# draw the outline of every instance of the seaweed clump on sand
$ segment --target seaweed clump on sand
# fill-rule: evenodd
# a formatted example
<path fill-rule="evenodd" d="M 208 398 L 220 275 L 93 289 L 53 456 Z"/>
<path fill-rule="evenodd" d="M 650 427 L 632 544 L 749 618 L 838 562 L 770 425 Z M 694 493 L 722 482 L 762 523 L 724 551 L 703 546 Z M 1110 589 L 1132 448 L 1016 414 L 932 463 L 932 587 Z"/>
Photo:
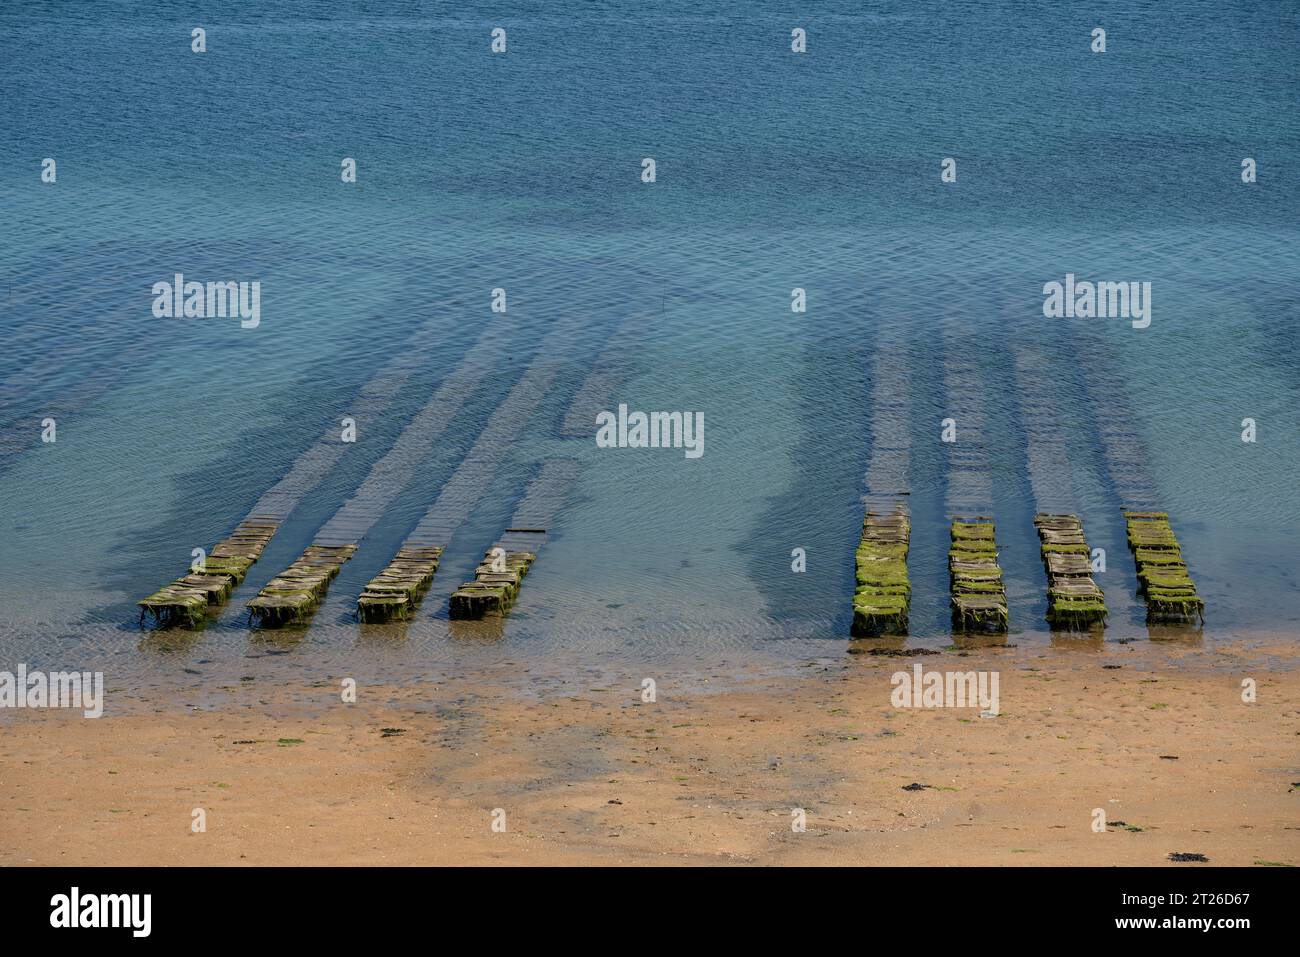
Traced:
<path fill-rule="evenodd" d="M 1040 538 L 1040 551 L 1049 582 L 1047 620 L 1053 629 L 1085 630 L 1105 623 L 1108 612 L 1102 591 L 1091 576 L 1091 553 L 1084 536 L 1082 522 L 1074 515 L 1039 514 L 1033 519 Z"/>
<path fill-rule="evenodd" d="M 1139 592 L 1146 599 L 1148 623 L 1190 624 L 1204 619 L 1204 604 L 1184 562 L 1179 543 L 1170 525 L 1167 512 L 1124 512 L 1127 528 L 1127 540 L 1136 560 Z"/>
<path fill-rule="evenodd" d="M 977 517 L 969 522 L 958 516 L 951 524 L 951 542 L 949 556 L 952 618 L 954 631 L 1002 634 L 1008 630 L 1009 618 L 1002 570 L 998 564 L 994 522 L 988 517 Z"/>
<path fill-rule="evenodd" d="M 907 634 L 911 592 L 907 566 L 907 560 L 910 538 L 910 523 L 906 507 L 899 503 L 890 514 L 881 515 L 868 509 L 865 517 L 860 541 L 855 553 L 855 586 L 851 632 L 854 637 L 868 637 L 884 635 L 903 635 Z"/>

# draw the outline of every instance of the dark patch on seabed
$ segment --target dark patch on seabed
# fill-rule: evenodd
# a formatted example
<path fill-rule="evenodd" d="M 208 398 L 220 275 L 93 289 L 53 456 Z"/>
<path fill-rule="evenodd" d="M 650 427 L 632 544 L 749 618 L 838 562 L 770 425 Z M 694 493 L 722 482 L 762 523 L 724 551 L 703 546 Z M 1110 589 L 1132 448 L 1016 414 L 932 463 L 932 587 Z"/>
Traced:
<path fill-rule="evenodd" d="M 949 531 L 946 515 L 944 473 L 947 466 L 947 452 L 938 440 L 941 420 L 947 415 L 947 401 L 941 384 L 945 353 L 942 336 L 930 334 L 923 342 L 910 339 L 899 350 L 899 361 L 907 361 L 912 385 L 908 424 L 913 438 L 909 466 L 911 529 L 908 564 L 912 595 L 909 611 L 909 642 L 920 640 L 948 640 L 951 622 L 948 567 Z M 936 289 L 908 293 L 905 308 L 917 308 L 922 315 L 932 315 L 942 298 Z"/>
<path fill-rule="evenodd" d="M 1093 528 L 1093 541 L 1107 541 L 1113 544 L 1107 551 L 1108 572 L 1102 587 L 1111 596 L 1122 590 L 1130 597 L 1128 625 L 1139 629 L 1145 626 L 1145 608 L 1136 598 L 1137 569 L 1131 553 L 1124 545 L 1127 535 L 1122 515 L 1125 503 L 1109 463 L 1107 449 L 1101 435 L 1101 417 L 1106 416 L 1122 416 L 1132 423 L 1134 414 L 1127 389 L 1118 375 L 1115 357 L 1107 344 L 1076 333 L 1072 338 L 1074 363 L 1070 364 L 1070 388 L 1082 409 L 1088 427 L 1082 438 L 1088 456 L 1097 464 L 1096 473 L 1100 480 L 1107 507 L 1098 515 L 1085 517 L 1085 528 Z M 1108 624 L 1113 627 L 1121 622 L 1113 609 Z M 1097 537 L 1094 531 L 1100 527 L 1103 536 Z"/>
<path fill-rule="evenodd" d="M 1293 401 L 1300 396 L 1300 297 L 1292 290 L 1283 291 L 1270 282 L 1252 298 L 1254 319 L 1252 332 L 1256 346 L 1255 353 L 1261 361 L 1280 370 L 1291 388 Z"/>
<path fill-rule="evenodd" d="M 793 630 L 812 629 L 831 618 L 833 634 L 847 636 L 852 615 L 850 598 L 853 590 L 853 550 L 859 538 L 862 519 L 862 481 L 871 451 L 869 417 L 871 384 L 868 377 L 870 350 L 858 337 L 850 347 L 831 347 L 823 337 L 808 335 L 796 374 L 792 377 L 798 396 L 799 420 L 805 429 L 792 450 L 796 474 L 788 489 L 769 497 L 755 524 L 753 533 L 741 546 L 749 556 L 748 570 L 763 599 L 766 615 Z M 862 294 L 840 304 L 840 309 L 859 316 L 868 316 L 868 296 Z M 792 548 L 806 549 L 807 572 L 794 573 Z"/>
<path fill-rule="evenodd" d="M 993 476 L 994 513 L 999 564 L 1003 569 L 1012 633 L 1043 629 L 1046 606 L 1046 584 L 1040 557 L 1038 535 L 1033 523 L 1035 511 L 1027 453 L 1029 439 L 1015 395 L 1014 357 L 1006 341 L 1006 326 L 995 326 L 995 330 L 985 340 L 985 376 L 987 403 L 986 410 L 990 467 Z"/>

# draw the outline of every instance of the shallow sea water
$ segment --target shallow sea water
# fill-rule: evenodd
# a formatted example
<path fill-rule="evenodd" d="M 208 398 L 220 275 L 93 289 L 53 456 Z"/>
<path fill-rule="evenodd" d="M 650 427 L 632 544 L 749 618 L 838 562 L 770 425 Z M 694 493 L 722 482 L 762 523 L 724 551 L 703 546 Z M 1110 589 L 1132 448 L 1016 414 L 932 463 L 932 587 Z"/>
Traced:
<path fill-rule="evenodd" d="M 1109 565 L 1099 579 L 1113 611 L 1105 641 L 1148 640 L 1120 518 L 1134 484 L 1116 482 L 1101 426 L 1119 421 L 1141 452 L 1141 483 L 1170 514 L 1209 612 L 1195 643 L 1295 633 L 1300 615 L 1294 556 L 1300 409 L 1300 206 L 1296 11 L 1282 4 L 1227 18 L 1211 3 L 1187 3 L 1173 23 L 1153 10 L 1102 4 L 1109 52 L 1088 52 L 1089 19 L 1054 10 L 824 4 L 816 12 L 668 3 L 632 14 L 612 3 L 561 16 L 546 4 L 520 5 L 507 21 L 509 53 L 489 55 L 490 8 L 434 16 L 418 5 L 273 4 L 252 12 L 219 3 L 205 13 L 209 53 L 191 54 L 187 6 L 96 4 L 93 23 L 48 3 L 0 12 L 6 135 L 0 139 L 0 490 L 0 666 L 103 667 L 128 688 L 196 667 L 236 672 L 263 654 L 308 672 L 403 675 L 485 661 L 690 656 L 705 663 L 840 655 L 847 644 L 853 564 L 873 450 L 908 445 L 906 482 L 912 517 L 912 647 L 948 646 L 946 524 L 965 477 L 951 475 L 939 421 L 956 416 L 960 438 L 984 449 L 1017 646 L 1046 647 L 1045 586 L 1032 525 L 1036 484 L 1070 499 Z M 309 543 L 478 340 L 505 325 L 510 338 L 454 419 L 334 583 L 309 628 L 270 635 L 248 631 L 243 603 Z M 407 353 L 419 359 L 389 403 L 295 510 L 223 613 L 202 633 L 154 635 L 137 629 L 134 601 L 184 572 L 192 548 L 214 544 L 355 404 L 365 385 Z M 499 404 L 533 361 L 556 375 L 458 530 L 417 619 L 401 627 L 361 628 L 350 607 L 460 465 Z M 445 599 L 504 528 L 539 464 L 574 457 L 584 467 L 509 620 L 481 627 L 447 622 Z M 605 377 L 602 408 L 703 411 L 706 453 L 696 461 L 675 450 L 602 450 L 564 424 L 593 372 Z M 263 324 L 153 318 L 150 287 L 179 271 L 191 278 L 260 280 Z M 1152 282 L 1152 323 L 1044 319 L 1042 285 L 1065 277 Z M 1019 405 L 1016 358 L 1028 353 L 1061 427 L 1035 433 Z M 883 354 L 909 382 L 906 416 L 886 422 L 873 413 L 872 367 Z M 984 421 L 969 433 L 947 372 L 958 358 L 974 360 Z M 1033 448 L 1063 447 L 1069 468 L 1035 477 Z M 789 54 L 789 27 L 809 27 L 809 54 Z M 942 157 L 958 158 L 958 183 L 939 184 Z M 342 156 L 358 158 L 358 183 L 338 181 Z M 1240 183 L 1244 155 L 1260 161 L 1259 183 Z M 58 158 L 58 183 L 39 182 L 42 157 Z M 508 289 L 508 315 L 489 311 L 492 288 Z M 641 157 L 656 157 L 658 182 L 640 183 Z M 58 419 L 58 442 L 39 442 L 43 417 Z M 794 286 L 808 290 L 808 312 L 790 312 Z M 790 572 L 794 547 L 807 549 L 807 573 Z M 1258 422 L 1258 442 L 1239 441 L 1245 417 Z"/>

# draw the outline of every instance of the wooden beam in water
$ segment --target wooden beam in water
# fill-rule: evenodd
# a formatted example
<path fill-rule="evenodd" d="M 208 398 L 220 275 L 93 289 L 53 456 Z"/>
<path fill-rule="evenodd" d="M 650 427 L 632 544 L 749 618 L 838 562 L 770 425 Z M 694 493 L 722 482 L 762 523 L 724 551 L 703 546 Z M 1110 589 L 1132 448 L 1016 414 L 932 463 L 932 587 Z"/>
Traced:
<path fill-rule="evenodd" d="M 1002 570 L 998 564 L 994 522 L 990 517 L 977 517 L 969 521 L 959 517 L 951 523 L 951 543 L 949 555 L 952 619 L 954 631 L 964 633 L 1004 634 L 1008 630 L 1009 618 Z"/>
<path fill-rule="evenodd" d="M 537 551 L 545 539 L 545 532 L 536 530 L 527 532 L 509 532 L 496 544 L 489 548 L 475 571 L 475 578 L 465 583 L 450 596 L 449 617 L 458 620 L 470 620 L 493 616 L 505 616 L 517 598 L 524 578 L 537 556 Z"/>
<path fill-rule="evenodd" d="M 309 619 L 324 598 L 330 583 L 355 551 L 355 546 L 323 546 L 313 544 L 307 548 L 299 559 L 265 585 L 248 604 L 250 618 L 256 625 L 266 628 L 276 628 L 291 624 L 303 624 Z"/>
<path fill-rule="evenodd" d="M 906 506 L 898 502 L 891 513 L 880 514 L 868 509 L 864 518 L 861 538 L 855 553 L 855 585 L 851 634 L 855 637 L 872 637 L 884 635 L 906 635 L 908 630 L 910 603 L 910 584 L 907 568 L 907 558 L 910 540 L 910 522 Z"/>
<path fill-rule="evenodd" d="M 201 565 L 192 568 L 190 573 L 136 603 L 141 607 L 141 624 L 150 615 L 157 626 L 167 627 L 198 628 L 206 622 L 209 607 L 218 607 L 227 601 L 236 586 L 242 582 L 248 570 L 259 558 L 278 527 L 278 523 L 273 519 L 254 515 L 241 522 L 230 536 L 217 543 L 206 556 Z"/>
<path fill-rule="evenodd" d="M 1104 625 L 1108 612 L 1103 593 L 1091 576 L 1091 553 L 1084 535 L 1082 522 L 1076 516 L 1040 513 L 1033 519 L 1040 538 L 1040 552 L 1049 581 L 1047 619 L 1053 629 L 1084 630 Z"/>
<path fill-rule="evenodd" d="M 142 607 L 141 622 L 150 613 L 159 624 L 198 628 L 207 619 L 199 598 L 214 606 L 226 601 L 275 532 L 303 498 L 325 478 L 349 446 L 341 441 L 338 429 L 332 424 L 293 464 L 289 471 L 261 497 L 253 510 L 232 536 L 211 549 L 202 575 L 223 575 L 232 581 L 229 591 L 214 583 L 180 579 L 138 603 Z M 423 455 L 437 438 L 443 420 L 455 412 L 478 381 L 480 370 L 514 347 L 510 327 L 492 327 L 473 346 L 402 435 L 413 432 L 422 445 L 410 440 L 390 451 L 382 462 L 384 500 L 372 493 L 375 481 L 358 490 L 358 501 L 340 509 L 335 526 L 329 524 L 316 535 L 316 546 L 354 545 L 400 487 L 392 476 L 404 468 L 400 475 L 414 474 L 413 460 Z M 363 426 L 382 415 L 443 335 L 441 318 L 425 323 L 401 351 L 363 386 L 347 409 Z M 270 626 L 277 619 L 301 615 L 303 600 L 286 593 L 278 601 L 258 601 L 258 617 Z"/>
<path fill-rule="evenodd" d="M 511 524 L 502 537 L 487 551 L 472 580 L 463 584 L 450 598 L 449 615 L 452 619 L 479 619 L 490 616 L 504 616 L 517 598 L 523 580 L 547 538 L 547 531 L 565 502 L 570 487 L 580 473 L 578 460 L 562 458 L 547 461 L 529 485 L 513 516 Z"/>
<path fill-rule="evenodd" d="M 871 423 L 872 445 L 865 475 L 864 518 L 859 542 L 854 552 L 855 583 L 850 634 L 855 637 L 904 636 L 908 633 L 911 594 L 907 563 L 910 540 L 910 517 L 903 498 L 910 494 L 908 480 L 911 446 L 910 418 L 911 382 L 909 371 L 910 349 L 889 344 L 881 332 L 873 350 L 869 380 L 871 384 Z"/>
<path fill-rule="evenodd" d="M 1126 511 L 1127 540 L 1136 560 L 1140 594 L 1146 599 L 1148 623 L 1190 624 L 1204 619 L 1204 602 L 1199 595 L 1183 558 L 1180 545 L 1171 527 L 1167 513 L 1151 511 Z"/>
<path fill-rule="evenodd" d="M 391 562 L 367 584 L 357 602 L 359 620 L 369 623 L 405 619 L 410 617 L 431 585 L 444 549 L 440 546 L 408 546 L 401 547 Z"/>

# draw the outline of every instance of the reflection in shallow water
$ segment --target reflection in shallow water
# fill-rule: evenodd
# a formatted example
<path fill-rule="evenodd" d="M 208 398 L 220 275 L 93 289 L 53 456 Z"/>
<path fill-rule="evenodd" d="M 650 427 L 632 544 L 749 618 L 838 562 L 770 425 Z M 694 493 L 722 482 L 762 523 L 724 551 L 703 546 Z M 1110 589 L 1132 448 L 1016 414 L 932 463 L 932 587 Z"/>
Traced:
<path fill-rule="evenodd" d="M 1204 641 L 1204 626 L 1199 624 L 1162 624 L 1152 623 L 1147 626 L 1148 638 L 1153 641 L 1170 642 L 1176 642 L 1191 646 L 1198 646 Z"/>

